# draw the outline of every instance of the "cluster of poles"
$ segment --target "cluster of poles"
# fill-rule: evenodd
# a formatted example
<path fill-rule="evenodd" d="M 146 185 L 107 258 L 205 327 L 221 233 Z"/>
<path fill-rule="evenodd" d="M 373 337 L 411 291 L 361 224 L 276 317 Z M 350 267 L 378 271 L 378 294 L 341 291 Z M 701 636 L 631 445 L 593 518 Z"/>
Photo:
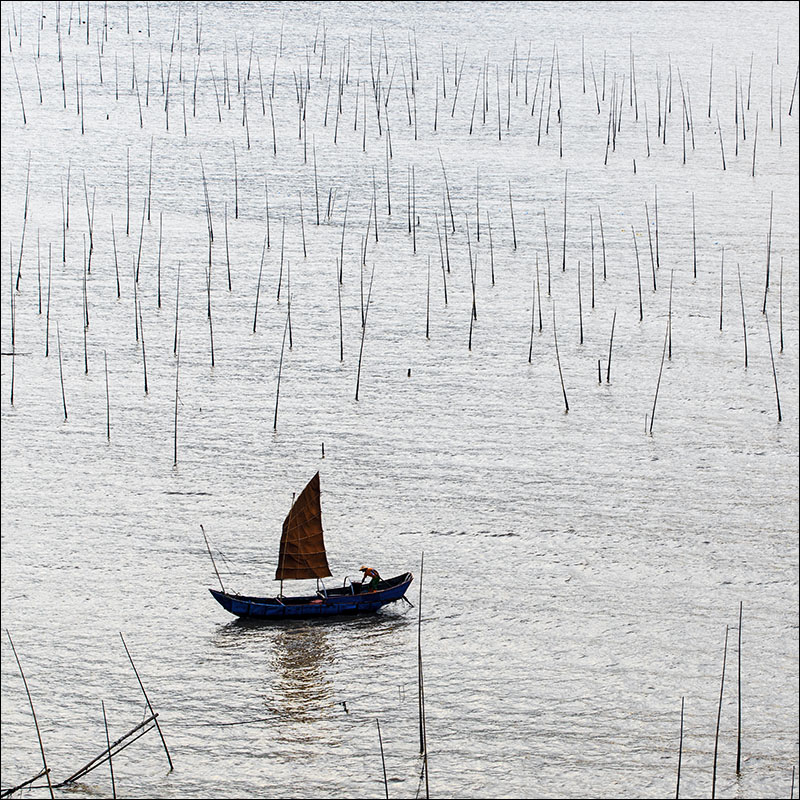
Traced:
<path fill-rule="evenodd" d="M 42 762 L 42 769 L 32 777 L 14 786 L 1 790 L 0 797 L 9 797 L 24 789 L 47 788 L 51 798 L 55 796 L 53 789 L 68 788 L 89 773 L 107 763 L 110 775 L 112 797 L 117 798 L 113 762 L 113 758 L 151 730 L 156 729 L 160 737 L 171 772 L 173 764 L 158 718 L 158 714 L 154 709 L 129 650 L 121 632 L 120 638 L 145 700 L 147 712 L 143 720 L 111 743 L 105 701 L 101 702 L 106 748 L 95 757 L 62 780 L 54 783 L 51 777 L 51 768 L 48 766 L 41 732 L 28 682 L 10 632 L 6 630 L 7 634 L 27 696 L 37 736 Z"/>
<path fill-rule="evenodd" d="M 720 724 L 722 713 L 723 697 L 728 647 L 729 626 L 726 625 L 718 707 L 716 721 L 712 769 L 711 799 L 715 799 L 716 793 Z M 737 675 L 738 681 L 737 699 L 738 703 L 737 730 L 737 751 L 735 772 L 738 778 L 741 772 L 742 707 L 741 654 L 742 630 L 742 613 L 743 605 L 741 601 L 739 606 L 738 635 L 738 671 Z M 680 796 L 681 767 L 683 752 L 685 697 L 681 697 L 681 704 L 679 744 L 675 796 L 677 800 Z M 794 789 L 794 767 L 792 773 L 792 797 Z"/>
<path fill-rule="evenodd" d="M 366 59 L 370 73 L 362 82 L 360 69 L 351 64 L 352 43 L 349 36 L 337 55 L 329 47 L 327 25 L 320 19 L 312 42 L 306 43 L 303 62 L 290 68 L 298 115 L 297 138 L 303 141 L 303 164 L 307 165 L 309 95 L 327 84 L 322 129 L 329 127 L 330 96 L 335 89 L 333 144 L 338 141 L 339 118 L 344 116 L 348 98 L 353 106 L 353 131 L 361 124 L 362 149 L 366 152 L 368 119 L 372 119 L 372 141 L 385 139 L 386 219 L 392 219 L 390 162 L 393 160 L 389 97 L 402 76 L 408 130 L 413 130 L 415 142 L 419 136 L 416 99 L 430 89 L 430 61 L 421 70 L 416 32 L 409 31 L 406 54 L 390 56 L 385 32 L 370 35 Z M 232 114 L 234 100 L 241 100 L 241 120 L 251 149 L 249 120 L 247 115 L 248 86 L 254 96 L 256 79 L 264 118 L 269 98 L 273 156 L 278 156 L 274 101 L 281 100 L 278 88 L 287 88 L 284 73 L 278 83 L 278 61 L 283 58 L 283 24 L 279 44 L 275 48 L 270 81 L 265 88 L 260 53 L 255 53 L 255 33 L 252 34 L 245 60 L 235 39 L 235 79 L 233 67 L 229 68 L 227 45 L 223 49 L 219 85 L 207 52 L 203 51 L 203 12 L 196 6 L 193 26 L 187 42 L 187 21 L 181 17 L 181 5 L 176 6 L 168 54 L 160 44 L 158 53 L 158 71 L 151 63 L 149 7 L 147 8 L 147 65 L 142 87 L 141 75 L 137 74 L 136 48 L 131 40 L 129 98 L 135 97 L 141 129 L 145 126 L 142 112 L 142 93 L 146 109 L 160 84 L 166 130 L 169 130 L 170 87 L 192 83 L 192 118 L 197 116 L 198 87 L 208 89 L 208 81 L 200 80 L 201 63 L 208 68 L 218 121 L 223 122 L 222 108 Z M 550 135 L 551 117 L 559 127 L 559 156 L 563 158 L 564 94 L 562 93 L 561 63 L 556 42 L 548 58 L 536 60 L 529 43 L 525 56 L 515 42 L 508 63 L 503 68 L 505 91 L 501 93 L 500 64 L 492 64 L 488 52 L 475 67 L 477 73 L 468 134 L 473 134 L 477 104 L 480 97 L 481 125 L 486 125 L 493 98 L 498 122 L 498 139 L 502 142 L 503 124 L 509 135 L 515 102 L 525 109 L 530 106 L 529 118 L 536 119 L 538 102 L 537 145 L 540 145 L 543 123 L 545 137 Z M 603 52 L 602 69 L 597 71 L 590 55 L 587 74 L 583 37 L 581 42 L 582 93 L 590 95 L 593 87 L 595 107 L 600 115 L 601 103 L 608 103 L 608 125 L 604 163 L 607 164 L 609 151 L 616 151 L 626 112 L 626 125 L 639 123 L 639 101 L 642 100 L 646 153 L 651 156 L 645 92 L 636 74 L 637 57 L 630 39 L 628 70 L 619 75 L 607 67 L 607 53 Z M 91 85 L 94 102 L 100 102 L 105 86 L 103 59 L 108 57 L 110 23 L 106 3 L 101 20 L 92 29 L 89 6 L 70 4 L 68 20 L 60 3 L 55 7 L 60 87 L 65 111 L 68 106 L 63 35 L 72 36 L 72 27 L 85 26 L 86 44 L 97 58 L 97 77 Z M 681 92 L 681 128 L 690 134 L 692 149 L 696 148 L 689 82 L 670 58 L 663 76 L 657 69 L 655 82 L 658 109 L 656 130 L 659 141 L 666 146 L 667 120 L 672 112 L 674 78 L 677 78 L 675 92 Z M 367 266 L 367 254 L 372 229 L 377 244 L 378 236 L 378 193 L 372 169 L 373 190 L 359 255 L 361 331 L 354 397 L 359 400 L 369 305 L 371 304 L 375 265 Z M 144 307 L 138 296 L 146 220 L 149 225 L 152 215 L 154 134 L 150 138 L 147 195 L 143 199 L 137 251 L 132 257 L 134 333 L 141 356 L 144 393 L 148 393 L 147 353 L 144 334 Z M 429 197 L 424 200 L 424 217 L 432 215 L 438 241 L 444 304 L 448 302 L 447 281 L 451 271 L 451 252 L 456 244 L 457 228 L 447 171 L 440 151 L 439 158 L 443 179 L 441 223 Z M 81 272 L 84 372 L 88 374 L 89 281 L 95 249 L 95 203 L 97 186 L 89 192 L 85 171 L 81 177 L 88 229 L 83 236 L 84 264 Z M 467 48 L 446 55 L 443 42 L 440 49 L 440 68 L 436 72 L 433 132 L 438 130 L 439 95 L 443 101 L 451 96 L 450 117 L 455 118 L 460 85 L 467 64 Z M 286 213 L 282 214 L 277 300 L 286 285 L 286 314 L 276 378 L 273 430 L 277 431 L 280 387 L 287 340 L 290 351 L 293 346 L 291 264 L 285 254 Z M 209 245 L 205 271 L 209 355 L 212 368 L 216 364 L 212 302 L 213 245 L 215 243 L 211 193 L 201 155 L 198 158 Z M 19 255 L 10 250 L 12 363 L 10 401 L 15 402 L 16 294 L 20 291 L 30 192 L 30 152 Z M 736 70 L 733 111 L 738 155 L 739 133 L 743 143 L 747 137 L 747 114 L 751 114 L 753 58 L 750 65 L 746 84 Z M 556 303 L 552 296 L 551 249 L 545 208 L 542 209 L 542 228 L 546 253 L 546 297 L 552 301 L 553 345 L 565 410 L 571 408 L 557 344 Z M 471 291 L 467 350 L 472 350 L 474 326 L 477 320 L 478 251 L 472 252 L 469 213 L 459 234 L 462 246 L 466 243 Z M 49 355 L 53 242 L 47 242 L 47 287 L 43 288 L 41 247 L 37 230 L 38 313 L 46 316 L 45 356 Z M 177 465 L 179 374 L 180 373 L 180 261 L 175 281 L 173 356 L 175 360 L 174 462 Z M 431 233 L 434 225 L 423 225 L 419 213 L 414 163 L 407 164 L 407 229 L 411 236 L 412 253 L 416 255 L 418 228 L 428 228 Z M 336 261 L 340 361 L 344 361 L 344 324 L 341 310 L 349 198 L 348 191 L 341 224 L 340 248 Z M 657 186 L 654 187 L 653 221 L 647 203 L 644 206 L 654 293 L 657 290 L 657 270 L 660 268 Z M 253 332 L 257 331 L 265 255 L 271 249 L 269 183 L 264 177 L 264 241 L 255 292 Z M 332 222 L 339 187 L 330 186 L 326 208 L 321 210 L 316 144 L 311 144 L 316 226 Z M 534 330 L 543 331 L 542 293 L 538 251 L 535 253 L 536 273 L 532 277 L 529 363 L 533 360 Z M 779 422 L 782 417 L 766 300 L 770 286 L 770 261 L 772 256 L 772 200 L 770 204 L 763 310 L 770 348 L 777 412 Z M 782 83 L 778 84 L 777 113 L 774 100 L 774 65 L 770 68 L 770 126 L 774 128 L 777 120 L 781 145 L 783 115 L 792 116 L 797 84 L 797 71 L 787 107 L 784 109 Z M 61 182 L 61 260 L 66 267 L 67 259 L 67 232 L 69 231 L 72 160 L 68 164 Z M 652 434 L 664 358 L 672 355 L 672 276 L 670 278 L 669 320 L 651 411 L 646 416 L 645 429 Z M 87 134 L 84 119 L 86 66 L 75 55 L 75 111 L 81 116 L 81 135 Z M 722 129 L 718 120 L 722 101 L 714 99 L 714 53 L 712 47 L 708 80 L 708 119 L 714 114 L 725 168 Z M 7 21 L 9 53 L 14 61 L 13 28 L 19 57 L 24 57 L 22 8 Z M 159 213 L 155 278 L 157 308 L 162 309 L 163 209 Z M 564 171 L 561 272 L 567 272 L 567 242 L 568 242 L 568 170 Z M 42 88 L 38 65 L 45 21 L 44 13 L 35 21 L 36 45 L 32 58 L 37 76 L 38 100 L 44 105 L 45 91 Z M 126 147 L 125 232 L 127 238 L 134 233 L 131 206 L 130 146 Z M 640 322 L 644 317 L 642 274 L 635 224 L 630 224 L 636 264 L 638 312 Z M 576 261 L 579 343 L 584 344 L 582 261 Z M 120 267 L 114 217 L 110 215 L 116 298 L 121 299 Z M 604 282 L 606 281 L 608 260 L 602 210 L 597 206 L 597 224 Z M 514 191 L 508 180 L 508 217 L 513 251 L 518 251 L 517 225 L 514 216 Z M 55 322 L 64 420 L 68 418 L 59 320 Z M 492 286 L 495 282 L 495 251 L 489 207 L 485 207 L 484 235 L 488 234 Z M 233 143 L 234 220 L 240 219 L 240 183 L 235 141 Z M 481 241 L 480 170 L 476 168 L 474 221 L 476 243 Z M 232 291 L 227 202 L 224 203 L 224 248 L 228 291 Z M 591 307 L 595 308 L 595 214 L 591 214 Z M 737 263 L 745 363 L 748 364 L 746 312 L 739 265 Z M 110 390 L 108 384 L 108 354 L 104 351 L 104 371 L 106 376 L 106 437 L 111 438 Z M 425 335 L 428 340 L 431 331 L 431 268 L 428 260 Z M 299 222 L 304 260 L 308 258 L 302 191 L 298 193 Z M 692 193 L 693 279 L 697 280 L 697 248 L 694 193 Z M 617 312 L 614 308 L 604 382 L 610 383 L 613 336 Z M 782 261 L 778 304 L 780 352 L 783 351 Z M 115 51 L 114 103 L 120 103 L 119 52 Z M 723 324 L 724 246 L 720 262 L 720 330 Z M 14 69 L 24 126 L 29 125 L 24 111 L 24 94 L 15 62 Z M 756 110 L 752 174 L 755 175 L 758 110 Z M 184 68 L 184 48 L 187 59 L 194 58 L 193 68 Z M 126 6 L 125 30 L 130 32 L 129 8 Z M 184 98 L 184 136 L 189 136 Z M 151 70 L 155 72 L 155 90 L 151 92 Z M 598 381 L 602 382 L 602 366 L 598 359 Z M 494 99 L 489 76 L 494 72 Z M 96 48 L 91 48 L 91 31 L 94 32 Z M 506 95 L 505 111 L 500 96 Z M 365 291 L 365 274 L 370 277 Z"/>

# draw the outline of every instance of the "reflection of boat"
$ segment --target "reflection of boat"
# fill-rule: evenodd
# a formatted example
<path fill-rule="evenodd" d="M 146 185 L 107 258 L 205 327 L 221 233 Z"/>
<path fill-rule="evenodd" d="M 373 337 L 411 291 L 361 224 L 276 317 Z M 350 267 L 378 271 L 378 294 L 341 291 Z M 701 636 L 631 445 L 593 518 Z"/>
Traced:
<path fill-rule="evenodd" d="M 268 675 L 260 692 L 264 710 L 277 721 L 284 720 L 312 723 L 318 719 L 321 710 L 334 704 L 335 689 L 328 671 L 332 646 L 327 627 L 314 622 L 300 621 L 295 624 L 291 623 L 275 626 L 258 625 L 259 629 L 268 631 L 268 637 L 260 641 Z M 282 739 L 282 733 L 276 730 L 274 734 L 278 739 Z M 293 731 L 288 737 L 296 736 L 298 731 Z"/>
<path fill-rule="evenodd" d="M 343 587 L 328 590 L 322 585 L 314 595 L 287 597 L 282 595 L 283 580 L 306 579 L 321 579 L 331 576 L 326 556 L 321 519 L 320 488 L 319 473 L 316 473 L 295 502 L 284 521 L 275 580 L 281 580 L 281 590 L 276 597 L 254 597 L 210 589 L 211 594 L 228 611 L 240 617 L 268 619 L 303 618 L 374 612 L 385 605 L 403 598 L 413 578 L 410 572 L 379 582 L 373 587 L 345 580 Z"/>

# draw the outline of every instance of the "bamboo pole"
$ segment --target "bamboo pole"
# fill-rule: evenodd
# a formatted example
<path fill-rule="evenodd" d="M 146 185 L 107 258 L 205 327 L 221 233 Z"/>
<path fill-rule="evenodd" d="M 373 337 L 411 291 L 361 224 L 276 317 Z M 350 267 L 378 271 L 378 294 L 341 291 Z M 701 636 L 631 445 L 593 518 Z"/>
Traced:
<path fill-rule="evenodd" d="M 495 284 L 494 262 L 493 253 L 493 243 L 492 230 L 491 226 L 489 212 L 487 208 L 486 212 L 487 222 L 487 227 L 489 234 L 490 256 L 490 260 L 491 282 L 493 287 Z"/>
<path fill-rule="evenodd" d="M 358 401 L 359 397 L 360 378 L 364 345 L 365 339 L 367 317 L 370 305 L 372 288 L 374 276 L 375 267 L 373 264 L 369 286 L 368 294 L 365 308 L 364 321 L 362 328 L 362 332 L 357 373 L 357 379 L 355 393 L 355 400 Z"/>
<path fill-rule="evenodd" d="M 108 758 L 112 788 L 112 797 L 116 800 L 116 792 L 111 751 L 111 747 L 108 728 L 107 718 L 104 703 L 101 701 L 106 738 L 107 744 Z"/>
<path fill-rule="evenodd" d="M 422 762 L 425 775 L 425 798 L 430 797 L 430 789 L 428 785 L 428 740 L 425 722 L 425 684 L 422 669 L 422 574 L 425 554 L 423 551 L 419 567 L 419 615 L 417 621 L 417 665 L 419 681 L 420 740 L 420 751 L 422 755 Z"/>
<path fill-rule="evenodd" d="M 281 377 L 282 373 L 282 367 L 284 355 L 287 331 L 289 326 L 289 319 L 288 302 L 287 305 L 287 315 L 284 328 L 277 380 L 276 393 L 276 400 L 273 427 L 273 432 L 277 432 L 277 425 L 278 409 Z"/>
<path fill-rule="evenodd" d="M 736 774 L 739 775 L 741 770 L 741 739 L 742 717 L 741 688 L 741 649 L 742 627 L 742 610 L 743 604 L 740 600 L 738 634 L 738 646 L 737 650 L 738 660 L 738 669 L 737 671 L 738 685 L 737 697 L 738 707 L 737 744 L 737 751 Z"/>
<path fill-rule="evenodd" d="M 211 559 L 213 568 L 218 579 L 223 593 L 225 592 L 224 586 L 215 562 L 203 525 L 200 525 L 202 531 L 207 550 Z"/>
<path fill-rule="evenodd" d="M 742 317 L 744 352 L 744 364 L 746 370 L 747 368 L 748 364 L 747 333 L 745 317 L 745 309 L 744 304 L 740 268 L 737 262 L 737 271 Z"/>
<path fill-rule="evenodd" d="M 412 193 L 412 217 L 411 221 L 412 225 L 412 245 L 413 253 L 416 254 L 416 230 L 417 226 L 416 203 L 416 192 L 415 169 L 415 165 L 411 164 Z"/>
<path fill-rule="evenodd" d="M 440 163 L 442 168 L 448 205 L 451 219 L 452 233 L 455 233 L 455 227 L 454 216 L 452 207 L 448 181 L 445 167 L 440 150 L 437 150 L 440 159 Z"/>
<path fill-rule="evenodd" d="M 388 800 L 389 795 L 388 792 L 388 782 L 387 778 L 385 760 L 381 734 L 379 720 L 376 719 L 376 723 L 377 727 L 381 756 L 383 771 L 385 794 L 386 800 Z M 324 445 L 323 447 L 323 457 L 324 455 Z"/>
<path fill-rule="evenodd" d="M 581 277 L 580 260 L 578 260 L 577 267 L 577 291 L 578 299 L 579 321 L 579 344 L 583 344 L 584 339 L 583 322 L 582 307 L 581 284 Z"/>
<path fill-rule="evenodd" d="M 299 200 L 300 217 L 301 227 L 301 232 L 303 248 L 304 258 L 307 258 L 307 253 L 305 233 L 304 224 L 303 205 L 302 200 L 302 192 L 298 190 Z"/>
<path fill-rule="evenodd" d="M 341 290 L 340 271 L 338 259 L 336 261 L 336 278 L 338 301 L 340 335 L 340 362 L 343 362 L 343 320 L 342 313 Z"/>
<path fill-rule="evenodd" d="M 11 310 L 12 345 L 11 358 L 12 367 L 11 380 L 10 405 L 14 406 L 15 365 L 16 356 L 15 335 L 16 328 L 15 299 L 15 291 L 13 287 L 13 262 L 11 266 L 10 298 Z"/>
<path fill-rule="evenodd" d="M 35 710 L 29 688 L 15 647 L 10 632 L 6 630 L 16 662 L 20 671 L 24 686 L 31 710 L 38 738 L 43 765 L 43 771 L 47 778 L 49 792 L 51 798 L 54 798 L 53 787 L 50 779 L 49 770 L 47 766 L 40 730 L 36 716 Z"/>
<path fill-rule="evenodd" d="M 649 432 L 652 436 L 652 431 L 655 413 L 657 398 L 660 386 L 662 376 L 668 338 L 669 332 L 669 321 L 668 321 L 665 332 L 664 345 L 662 352 L 662 357 L 654 398 L 652 411 L 650 417 Z"/>
<path fill-rule="evenodd" d="M 211 268 L 210 264 L 206 271 L 207 297 L 207 317 L 209 325 L 210 341 L 211 366 L 214 367 L 215 363 L 214 351 L 213 324 L 211 302 Z"/>
<path fill-rule="evenodd" d="M 258 309 L 260 293 L 260 288 L 263 269 L 264 258 L 266 247 L 266 236 L 262 248 L 262 254 L 256 293 L 255 306 L 253 324 L 253 333 L 255 333 L 257 328 Z"/>
<path fill-rule="evenodd" d="M 568 171 L 565 169 L 564 188 L 564 217 L 563 236 L 562 259 L 562 273 L 566 268 L 566 251 L 567 229 L 567 179 Z"/>
<path fill-rule="evenodd" d="M 517 246 L 516 231 L 515 226 L 512 195 L 511 188 L 511 183 L 509 179 L 508 185 L 509 191 L 509 195 L 510 213 L 512 228 L 513 244 L 513 248 L 516 252 Z"/>
<path fill-rule="evenodd" d="M 426 304 L 426 339 L 430 339 L 429 332 L 430 334 L 430 257 L 428 254 L 427 261 L 427 281 Z"/>
<path fill-rule="evenodd" d="M 783 354 L 784 346 L 783 326 L 782 319 L 783 321 L 782 308 L 783 308 L 782 297 L 783 257 L 781 257 L 779 279 L 779 341 L 780 345 L 779 352 Z"/>
<path fill-rule="evenodd" d="M 591 308 L 595 309 L 595 260 L 594 253 L 595 249 L 594 242 L 594 238 L 593 215 L 590 214 L 590 234 L 591 256 Z"/>
<path fill-rule="evenodd" d="M 672 356 L 672 299 L 674 276 L 674 269 L 672 269 L 670 273 L 669 299 L 668 302 L 668 359 L 671 360 Z"/>
<path fill-rule="evenodd" d="M 471 320 L 477 321 L 476 300 L 476 280 L 477 254 L 474 262 L 473 261 L 469 231 L 468 219 L 465 219 L 465 225 L 468 250 L 469 263 L 471 283 L 472 295 Z M 472 323 L 470 329 L 470 351 L 471 345 Z"/>
<path fill-rule="evenodd" d="M 28 786 L 44 776 L 49 776 L 50 769 L 44 770 L 43 768 L 39 773 L 20 784 L 5 790 L 0 793 L 0 798 L 8 797 L 14 794 L 18 791 Z"/>
<path fill-rule="evenodd" d="M 549 242 L 546 219 L 546 209 L 543 207 L 543 220 L 545 239 L 547 262 L 547 292 L 549 298 L 551 295 L 551 266 Z"/>
<path fill-rule="evenodd" d="M 656 275 L 656 271 L 651 230 L 648 206 L 645 201 L 646 220 L 647 224 L 649 249 L 650 255 L 653 284 L 653 291 L 657 291 Z"/>
<path fill-rule="evenodd" d="M 606 249 L 604 235 L 604 231 L 601 210 L 598 204 L 598 215 L 600 227 L 602 248 L 603 258 L 603 280 L 606 281 L 607 277 Z"/>
<path fill-rule="evenodd" d="M 696 281 L 697 275 L 697 261 L 696 238 L 696 226 L 695 203 L 694 191 L 692 194 L 692 232 L 693 254 L 693 277 Z"/>
<path fill-rule="evenodd" d="M 536 259 L 537 272 L 532 277 L 531 313 L 530 336 L 528 363 L 532 363 L 532 350 L 533 344 L 535 312 L 536 279 L 538 272 L 538 253 L 537 251 Z"/>
<path fill-rule="evenodd" d="M 768 315 L 765 311 L 764 316 L 767 329 L 771 361 L 773 375 L 775 388 L 777 409 L 778 422 L 782 422 L 782 417 L 779 396 L 776 370 L 775 366 L 773 349 L 771 340 L 771 336 L 768 317 Z"/>
<path fill-rule="evenodd" d="M 145 690 L 137 669 L 134 663 L 121 632 L 120 637 L 141 689 L 158 731 L 170 766 L 170 772 L 174 769 L 172 761 L 162 732 L 157 720 L 157 716 L 154 710 L 147 694 Z"/>
<path fill-rule="evenodd" d="M 680 779 L 682 755 L 683 732 L 684 722 L 684 704 L 685 698 L 682 696 L 681 701 L 680 735 L 679 740 L 679 749 L 677 771 L 677 776 L 675 798 L 678 800 L 680 787 Z"/>
<path fill-rule="evenodd" d="M 64 411 L 64 420 L 67 421 L 68 417 L 65 396 L 63 373 L 62 352 L 60 338 L 60 328 L 57 320 L 57 336 L 59 359 L 59 366 L 62 400 Z"/>
<path fill-rule="evenodd" d="M 181 263 L 179 259 L 177 271 L 176 286 L 175 320 L 174 327 L 174 335 L 173 354 L 177 356 L 178 348 L 178 327 L 179 305 L 180 274 Z"/>
<path fill-rule="evenodd" d="M 290 263 L 287 259 L 287 308 L 288 326 L 289 348 L 292 349 L 292 332 L 291 309 L 292 302 L 291 287 L 291 278 Z"/>
<path fill-rule="evenodd" d="M 151 142 L 149 160 L 148 194 L 147 195 L 147 221 L 150 222 L 151 216 L 151 200 L 152 178 L 153 149 L 154 139 L 155 137 L 151 136 Z"/>
<path fill-rule="evenodd" d="M 537 250 L 535 262 L 536 280 L 536 291 L 538 311 L 539 321 L 538 329 L 541 334 L 543 327 L 541 301 L 541 295 L 539 271 L 539 255 Z"/>
<path fill-rule="evenodd" d="M 149 716 L 113 743 L 105 750 L 67 778 L 54 786 L 54 788 L 62 788 L 87 774 L 103 764 L 109 756 L 110 752 L 117 748 L 116 754 L 127 747 L 152 729 L 155 725 L 150 725 L 158 715 Z M 118 746 L 138 732 L 138 735 L 129 741 L 122 748 Z"/>
<path fill-rule="evenodd" d="M 23 124 L 27 126 L 27 121 L 24 104 L 24 101 L 19 78 L 16 66 L 16 63 L 12 54 L 11 58 L 12 60 L 12 64 L 17 84 L 20 101 L 23 120 Z"/>
<path fill-rule="evenodd" d="M 37 267 L 38 289 L 38 315 L 41 316 L 42 310 L 42 294 L 41 271 L 40 239 L 39 234 L 39 229 L 37 226 Z"/>
<path fill-rule="evenodd" d="M 343 220 L 342 233 L 340 245 L 339 274 L 339 281 L 342 283 L 344 258 L 344 247 L 346 228 L 347 215 L 349 206 L 349 191 L 348 193 L 345 206 Z"/>
<path fill-rule="evenodd" d="M 141 307 L 140 303 L 138 308 L 139 316 L 139 328 L 141 336 L 141 345 L 143 364 L 144 394 L 148 394 L 147 370 L 146 365 L 146 358 L 145 343 Z"/>
<path fill-rule="evenodd" d="M 421 600 L 422 596 L 424 561 L 424 550 L 421 557 L 419 590 L 418 611 L 418 656 L 417 660 L 418 670 L 418 698 L 419 720 L 420 753 L 424 754 L 426 750 L 424 715 L 424 692 L 422 662 L 421 633 L 422 604 Z"/>
<path fill-rule="evenodd" d="M 638 288 L 639 310 L 639 317 L 640 323 L 643 319 L 643 306 L 642 299 L 641 276 L 637 239 L 636 241 L 635 227 L 632 225 L 632 233 L 636 256 Z"/>
<path fill-rule="evenodd" d="M 49 339 L 50 317 L 50 304 L 52 280 L 52 249 L 50 243 L 48 246 L 48 282 L 47 295 L 46 318 L 46 333 L 45 358 L 49 357 Z"/>
<path fill-rule="evenodd" d="M 763 299 L 762 313 L 766 313 L 767 298 L 769 287 L 771 252 L 771 247 L 773 220 L 773 205 L 774 193 L 771 191 L 770 211 L 769 230 L 767 240 L 767 250 L 765 276 L 764 301 Z"/>
<path fill-rule="evenodd" d="M 178 332 L 176 327 L 175 345 L 176 365 L 175 392 L 174 421 L 174 450 L 173 467 L 177 467 L 177 453 L 178 431 L 178 415 L 179 393 L 179 377 L 180 355 L 180 345 Z"/>
<path fill-rule="evenodd" d="M 130 236 L 130 145 L 126 149 L 126 232 L 126 236 Z M 69 218 L 69 165 L 68 165 L 67 188 L 67 229 L 69 226 L 68 222 Z"/>
<path fill-rule="evenodd" d="M 724 285 L 724 260 L 725 248 L 723 244 L 721 251 L 720 285 L 719 323 L 719 330 L 722 331 L 723 327 L 723 307 Z"/>
<path fill-rule="evenodd" d="M 445 251 L 445 257 L 447 265 L 447 273 L 449 274 L 451 271 L 450 267 L 448 233 L 447 230 L 448 227 L 446 223 L 446 210 L 444 206 L 445 202 L 445 195 L 443 191 L 442 195 L 443 217 L 443 222 L 442 226 L 443 232 Z"/>
<path fill-rule="evenodd" d="M 712 800 L 715 798 L 716 776 L 718 745 L 720 722 L 723 696 L 725 672 L 727 654 L 728 628 L 726 624 L 723 661 L 719 700 L 715 737 L 714 754 L 712 772 L 712 783 L 711 796 Z"/>
<path fill-rule="evenodd" d="M 104 349 L 105 378 L 106 389 L 107 409 L 107 439 L 110 443 L 110 398 L 109 389 L 108 372 L 107 357 L 107 353 Z"/>
<path fill-rule="evenodd" d="M 553 300 L 553 327 L 555 350 L 557 362 L 565 405 L 565 413 L 569 413 L 569 406 L 561 366 L 558 348 L 556 326 L 556 313 L 555 300 Z"/>

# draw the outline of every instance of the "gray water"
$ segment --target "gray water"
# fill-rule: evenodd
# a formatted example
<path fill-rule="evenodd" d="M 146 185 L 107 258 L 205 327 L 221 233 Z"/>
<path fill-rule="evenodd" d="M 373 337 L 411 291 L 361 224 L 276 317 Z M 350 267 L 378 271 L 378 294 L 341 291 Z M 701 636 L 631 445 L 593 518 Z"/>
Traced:
<path fill-rule="evenodd" d="M 93 4 L 86 5 L 14 4 L 2 9 L 2 274 L 2 624 L 12 637 L 28 680 L 53 781 L 62 780 L 105 747 L 102 700 L 113 740 L 143 720 L 144 700 L 118 634 L 122 632 L 159 719 L 175 768 L 171 773 L 157 732 L 149 733 L 114 759 L 116 792 L 127 797 L 381 797 L 384 789 L 376 719 L 380 722 L 390 797 L 422 796 L 417 693 L 417 610 L 397 603 L 371 618 L 272 625 L 237 623 L 206 592 L 217 583 L 199 526 L 208 534 L 226 588 L 248 594 L 273 593 L 280 527 L 294 496 L 319 469 L 332 587 L 370 563 L 386 575 L 415 572 L 409 598 L 417 605 L 423 552 L 422 634 L 430 794 L 439 797 L 673 797 L 685 700 L 680 796 L 710 797 L 726 625 L 728 642 L 715 787 L 718 797 L 788 797 L 798 756 L 798 101 L 789 112 L 798 61 L 796 4 Z M 14 786 L 42 768 L 35 728 L 8 636 L 2 638 L 2 787 Z M 110 796 L 107 764 L 57 796 Z M 214 232 L 210 283 L 214 365 L 208 316 L 208 234 L 201 156 Z M 175 453 L 176 283 L 180 264 L 177 466 Z M 620 126 L 606 157 L 613 85 Z M 254 316 L 265 232 L 265 179 L 269 194 L 269 237 Z M 290 295 L 292 339 L 285 338 L 276 423 L 276 391 Z M 336 262 L 342 252 L 342 352 Z M 406 219 L 412 201 L 416 211 L 416 254 Z M 381 131 L 370 75 L 380 76 Z M 136 337 L 134 274 L 145 347 Z M 738 708 L 741 699 L 741 767 L 736 776 Z M 298 124 L 299 91 L 306 101 L 306 125 Z M 335 128 L 340 69 L 343 111 Z M 61 230 L 69 184 L 69 229 Z M 743 608 L 739 690 L 739 603 Z"/>

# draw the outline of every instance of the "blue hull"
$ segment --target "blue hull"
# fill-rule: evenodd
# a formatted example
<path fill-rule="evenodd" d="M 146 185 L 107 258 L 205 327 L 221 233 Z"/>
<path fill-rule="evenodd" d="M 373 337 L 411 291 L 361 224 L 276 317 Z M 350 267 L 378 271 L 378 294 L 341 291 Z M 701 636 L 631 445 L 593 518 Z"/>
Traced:
<path fill-rule="evenodd" d="M 214 598 L 229 612 L 241 618 L 278 620 L 283 619 L 296 619 L 377 612 L 384 605 L 399 600 L 404 596 L 413 578 L 410 572 L 382 582 L 375 591 L 361 591 L 357 585 L 342 589 L 330 590 L 326 596 L 269 598 L 245 596 L 209 589 Z"/>

